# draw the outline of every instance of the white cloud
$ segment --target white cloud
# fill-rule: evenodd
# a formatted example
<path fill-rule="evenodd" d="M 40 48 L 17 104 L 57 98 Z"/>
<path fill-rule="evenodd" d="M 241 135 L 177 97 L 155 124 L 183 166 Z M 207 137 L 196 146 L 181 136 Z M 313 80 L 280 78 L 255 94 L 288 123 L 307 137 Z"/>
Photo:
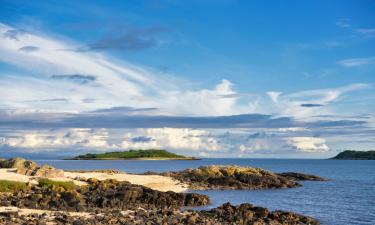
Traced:
<path fill-rule="evenodd" d="M 290 127 L 288 128 L 278 128 L 278 131 L 283 132 L 292 132 L 305 131 L 309 131 L 309 129 L 302 127 Z"/>
<path fill-rule="evenodd" d="M 277 102 L 279 97 L 282 93 L 280 92 L 274 92 L 270 91 L 272 92 L 267 92 L 267 94 L 271 99 L 272 101 L 276 103 Z"/>
<path fill-rule="evenodd" d="M 74 146 L 74 148 L 84 148 L 88 149 L 95 148 L 108 148 L 112 147 L 107 143 L 108 136 L 108 132 L 104 129 L 80 129 L 76 128 L 78 129 L 58 130 L 32 131 L 22 132 L 12 137 L 4 137 L 3 145 L 16 148 L 20 148 L 45 149 L 49 149 L 70 148 Z"/>
<path fill-rule="evenodd" d="M 153 128 L 149 129 L 136 129 L 135 131 L 129 132 L 124 135 L 124 139 L 120 146 L 126 149 L 147 149 L 151 148 L 164 149 L 164 148 L 171 149 L 178 151 L 184 151 L 188 150 L 193 151 L 217 151 L 221 148 L 219 145 L 217 140 L 213 137 L 211 137 L 208 131 L 204 130 L 185 128 Z M 139 137 L 145 137 L 150 140 L 144 141 L 138 141 L 134 142 L 134 138 Z"/>
<path fill-rule="evenodd" d="M 122 138 L 112 140 L 107 129 L 90 129 L 77 128 L 73 129 L 44 130 L 20 132 L 14 135 L 7 137 L 3 137 L 0 145 L 14 148 L 40 150 L 42 151 L 46 149 L 50 150 L 71 149 L 78 151 L 85 150 L 98 151 L 115 150 L 138 149 L 166 149 L 178 151 L 195 151 L 199 152 L 210 151 L 217 151 L 221 148 L 215 138 L 211 136 L 209 132 L 205 130 L 182 128 L 162 128 L 140 129 L 135 129 L 125 132 Z"/>
<path fill-rule="evenodd" d="M 339 61 L 338 62 L 339 65 L 346 67 L 355 67 L 362 66 L 366 65 L 375 64 L 375 57 L 367 57 L 363 58 L 354 58 L 346 59 Z"/>
<path fill-rule="evenodd" d="M 286 138 L 287 143 L 293 147 L 303 152 L 325 152 L 329 150 L 329 148 L 326 144 L 326 143 L 325 139 L 321 138 L 313 137 L 292 137 L 290 138 Z"/>
<path fill-rule="evenodd" d="M 353 84 L 336 88 L 322 89 L 304 91 L 281 95 L 277 95 L 277 101 L 272 101 L 273 105 L 269 108 L 276 114 L 293 117 L 297 119 L 308 119 L 314 116 L 331 114 L 340 112 L 335 112 L 335 108 L 330 105 L 337 102 L 338 102 L 343 95 L 351 92 L 358 91 L 371 88 L 371 85 L 367 84 L 362 84 Z M 324 106 L 322 107 L 303 107 L 307 104 L 315 105 Z"/>

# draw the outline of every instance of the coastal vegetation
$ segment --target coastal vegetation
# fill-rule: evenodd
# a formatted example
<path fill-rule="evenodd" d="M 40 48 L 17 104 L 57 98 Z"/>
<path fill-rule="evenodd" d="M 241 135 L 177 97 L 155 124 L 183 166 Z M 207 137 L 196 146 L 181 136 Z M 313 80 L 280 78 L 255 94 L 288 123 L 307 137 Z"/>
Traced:
<path fill-rule="evenodd" d="M 149 149 L 151 150 L 136 150 L 120 151 L 112 152 L 100 153 L 96 154 L 90 153 L 84 155 L 80 155 L 73 158 L 71 159 L 78 160 L 96 160 L 117 159 L 125 160 L 128 159 L 171 159 L 190 160 L 197 159 L 193 157 L 188 157 L 169 152 L 165 150 Z"/>
<path fill-rule="evenodd" d="M 23 191 L 27 189 L 27 184 L 23 182 L 14 181 L 4 180 L 0 180 L 0 192 L 16 192 Z"/>
<path fill-rule="evenodd" d="M 76 185 L 71 181 L 56 181 L 45 178 L 40 178 L 38 181 L 38 186 L 44 188 L 53 188 L 51 187 L 58 188 L 62 188 L 65 190 L 72 190 L 76 189 Z"/>
<path fill-rule="evenodd" d="M 374 150 L 368 151 L 359 151 L 349 150 L 345 150 L 334 157 L 331 159 L 346 160 L 375 160 L 375 152 Z"/>

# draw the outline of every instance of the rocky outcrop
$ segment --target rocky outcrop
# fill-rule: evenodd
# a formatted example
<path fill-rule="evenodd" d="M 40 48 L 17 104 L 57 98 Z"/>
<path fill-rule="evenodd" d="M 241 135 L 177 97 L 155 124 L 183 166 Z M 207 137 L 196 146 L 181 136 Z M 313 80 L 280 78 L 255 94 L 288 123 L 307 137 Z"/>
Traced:
<path fill-rule="evenodd" d="M 143 209 L 139 208 L 131 210 L 123 211 L 114 209 L 108 210 L 99 210 L 89 216 L 72 216 L 66 213 L 58 212 L 47 214 L 47 213 L 36 215 L 21 216 L 16 212 L 9 212 L 0 216 L 0 223 L 5 224 L 12 222 L 18 224 L 46 224 L 50 222 L 57 224 L 71 224 L 75 225 L 98 224 L 107 224 L 112 225 L 116 224 L 127 225 L 142 225 L 147 224 L 151 225 L 155 224 L 166 225 L 179 225 L 183 224 L 190 225 L 248 225 L 252 224 L 263 225 L 279 225 L 283 224 L 294 225 L 315 225 L 320 223 L 312 218 L 288 212 L 280 211 L 269 212 L 266 208 L 259 207 L 255 207 L 250 204 L 244 204 L 236 206 L 227 203 L 209 211 L 183 211 L 176 209 Z"/>
<path fill-rule="evenodd" d="M 263 189 L 286 188 L 302 186 L 294 180 L 285 176 L 281 176 L 275 173 L 258 168 L 231 166 L 220 166 L 214 165 L 212 166 L 205 166 L 194 169 L 188 169 L 183 171 L 162 173 L 161 175 L 172 177 L 182 182 L 189 184 L 190 188 L 198 190 L 221 189 Z"/>
<path fill-rule="evenodd" d="M 37 163 L 34 162 L 30 160 L 28 160 L 21 158 L 15 157 L 17 158 L 13 158 L 6 160 L 4 160 L 0 161 L 0 168 L 16 168 L 26 175 L 30 175 L 32 174 L 27 174 L 30 170 L 30 173 L 38 167 Z"/>
<path fill-rule="evenodd" d="M 54 167 L 47 165 L 43 165 L 39 168 L 38 164 L 32 161 L 16 157 L 18 158 L 13 158 L 6 160 L 4 160 L 0 161 L 0 168 L 15 168 L 17 169 L 17 173 L 30 176 L 37 176 L 51 178 L 59 177 L 63 177 L 64 176 L 64 172 L 63 170 L 55 169 Z"/>
<path fill-rule="evenodd" d="M 131 184 L 128 182 L 120 182 L 116 180 L 111 180 L 99 181 L 95 179 L 88 179 L 89 185 L 75 188 L 75 190 L 67 190 L 60 186 L 53 186 L 45 187 L 33 186 L 24 192 L 20 192 L 14 195 L 0 195 L 0 206 L 14 206 L 22 208 L 28 208 L 50 210 L 77 211 L 88 211 L 98 209 L 113 209 L 124 210 L 141 207 L 147 209 L 151 209 L 178 208 L 184 206 L 197 206 L 209 204 L 209 200 L 207 196 L 193 193 L 162 192 L 154 190 L 138 185 Z"/>
<path fill-rule="evenodd" d="M 283 173 L 278 173 L 278 175 L 286 178 L 291 180 L 300 181 L 328 181 L 328 179 L 314 175 L 309 174 L 305 174 L 292 172 L 287 172 Z"/>

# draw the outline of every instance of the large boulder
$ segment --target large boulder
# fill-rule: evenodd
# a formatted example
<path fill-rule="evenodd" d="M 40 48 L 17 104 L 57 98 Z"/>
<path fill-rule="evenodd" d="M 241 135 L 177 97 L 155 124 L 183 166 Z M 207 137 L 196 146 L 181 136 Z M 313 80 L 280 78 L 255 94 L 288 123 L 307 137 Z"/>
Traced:
<path fill-rule="evenodd" d="M 15 157 L 17 158 L 13 158 L 6 160 L 0 161 L 0 167 L 3 168 L 16 168 L 18 173 L 26 175 L 31 175 L 31 171 L 32 171 L 38 168 L 38 164 L 30 160 L 27 160 L 23 158 Z"/>
<path fill-rule="evenodd" d="M 13 158 L 6 160 L 0 160 L 0 168 L 13 168 L 18 169 L 15 171 L 19 174 L 30 176 L 37 176 L 51 178 L 59 177 L 63 177 L 64 175 L 64 171 L 62 170 L 56 169 L 53 167 L 48 165 L 44 165 L 40 167 L 39 168 L 38 164 L 30 160 L 27 160 L 23 158 L 15 157 L 17 158 Z"/>
<path fill-rule="evenodd" d="M 51 178 L 62 177 L 64 176 L 64 171 L 59 169 L 55 169 L 54 167 L 48 165 L 44 165 L 41 167 L 39 167 L 33 171 L 31 175 L 36 176 Z"/>

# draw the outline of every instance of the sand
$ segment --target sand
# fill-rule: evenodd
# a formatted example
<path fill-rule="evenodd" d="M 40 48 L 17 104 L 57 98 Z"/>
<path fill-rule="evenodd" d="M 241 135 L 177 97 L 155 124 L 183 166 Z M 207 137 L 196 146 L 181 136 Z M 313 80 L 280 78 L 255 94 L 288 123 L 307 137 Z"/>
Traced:
<path fill-rule="evenodd" d="M 112 174 L 97 172 L 86 172 L 82 173 L 78 172 L 64 172 L 66 178 L 77 179 L 83 178 L 86 179 L 91 178 L 95 178 L 99 180 L 114 179 L 120 181 L 127 181 L 131 183 L 148 187 L 157 190 L 162 191 L 166 191 L 183 192 L 187 190 L 187 185 L 181 184 L 180 182 L 173 179 L 169 177 L 157 175 L 137 175 L 124 173 Z"/>
<path fill-rule="evenodd" d="M 99 180 L 111 179 L 115 179 L 119 181 L 127 181 L 133 184 L 142 185 L 150 188 L 155 190 L 164 191 L 184 192 L 188 189 L 186 184 L 183 184 L 169 177 L 162 176 L 158 175 L 138 175 L 123 173 L 114 174 L 101 172 L 64 172 L 64 177 L 50 178 L 48 179 L 59 181 L 73 181 L 77 185 L 81 186 L 87 184 L 83 180 L 90 178 L 95 178 Z M 16 169 L 0 169 L 0 180 L 7 180 L 25 182 L 37 183 L 38 177 L 22 175 L 16 173 Z"/>
<path fill-rule="evenodd" d="M 19 215 L 25 215 L 36 214 L 40 215 L 45 213 L 51 216 L 54 214 L 52 213 L 61 212 L 63 211 L 57 211 L 43 210 L 37 209 L 21 208 L 9 206 L 1 206 L 0 208 L 0 212 L 18 212 Z M 79 216 L 88 217 L 88 218 L 92 216 L 90 213 L 86 212 L 65 212 L 67 213 L 71 216 Z"/>

